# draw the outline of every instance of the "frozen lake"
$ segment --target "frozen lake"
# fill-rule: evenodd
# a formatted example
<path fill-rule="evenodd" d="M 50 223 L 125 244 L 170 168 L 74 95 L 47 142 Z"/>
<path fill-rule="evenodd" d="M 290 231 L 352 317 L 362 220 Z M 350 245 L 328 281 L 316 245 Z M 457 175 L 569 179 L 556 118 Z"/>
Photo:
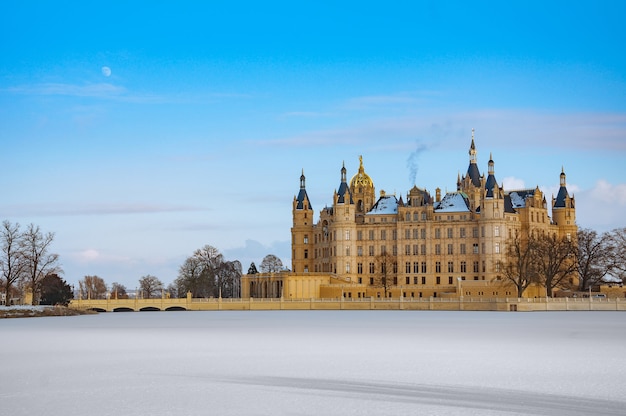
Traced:
<path fill-rule="evenodd" d="M 8 415 L 179 415 L 390 415 L 394 414 L 447 415 L 626 415 L 626 314 L 622 312 L 538 312 L 528 313 L 397 311 L 250 311 L 246 312 L 158 312 L 112 313 L 76 317 L 9 319 L 0 320 L 0 413 Z"/>

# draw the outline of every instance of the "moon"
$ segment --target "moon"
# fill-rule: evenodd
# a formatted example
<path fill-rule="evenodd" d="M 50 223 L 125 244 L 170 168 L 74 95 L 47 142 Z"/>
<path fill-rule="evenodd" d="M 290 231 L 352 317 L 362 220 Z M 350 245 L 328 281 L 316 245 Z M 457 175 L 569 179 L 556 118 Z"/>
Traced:
<path fill-rule="evenodd" d="M 111 69 L 107 66 L 103 66 L 101 70 L 103 75 L 106 77 L 109 77 L 111 74 Z"/>

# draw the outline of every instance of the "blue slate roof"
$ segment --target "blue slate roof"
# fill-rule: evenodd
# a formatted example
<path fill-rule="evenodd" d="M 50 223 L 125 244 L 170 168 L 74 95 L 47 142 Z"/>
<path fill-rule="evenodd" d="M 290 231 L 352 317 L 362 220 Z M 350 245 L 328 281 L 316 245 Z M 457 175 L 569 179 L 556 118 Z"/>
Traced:
<path fill-rule="evenodd" d="M 338 198 L 338 203 L 343 203 L 354 204 L 351 193 L 350 189 L 346 181 L 346 169 L 344 164 L 341 170 L 341 181 L 340 186 L 337 192 Z"/>
<path fill-rule="evenodd" d="M 480 179 L 480 175 L 478 167 L 476 163 L 470 163 L 469 167 L 468 168 L 467 175 L 471 180 L 472 184 L 477 187 L 480 187 L 481 183 Z"/>
<path fill-rule="evenodd" d="M 338 192 L 338 203 L 345 203 L 354 204 L 354 202 L 352 198 L 351 192 L 346 182 L 341 182 Z"/>
<path fill-rule="evenodd" d="M 559 189 L 555 202 L 554 207 L 557 208 L 565 208 L 566 206 L 566 198 L 569 197 L 567 190 L 565 186 L 561 186 Z"/>
<path fill-rule="evenodd" d="M 305 200 L 308 201 L 308 207 L 309 209 L 313 209 L 310 203 L 310 199 L 308 197 L 305 187 L 305 177 L 303 172 L 300 178 L 300 189 L 297 198 L 297 202 L 296 209 L 304 209 L 304 204 Z"/>
<path fill-rule="evenodd" d="M 297 202 L 296 209 L 304 209 L 304 202 L 305 200 L 310 201 L 307 194 L 306 189 L 302 188 L 301 188 L 298 194 L 297 198 Z M 312 209 L 310 202 L 308 204 L 308 209 Z"/>

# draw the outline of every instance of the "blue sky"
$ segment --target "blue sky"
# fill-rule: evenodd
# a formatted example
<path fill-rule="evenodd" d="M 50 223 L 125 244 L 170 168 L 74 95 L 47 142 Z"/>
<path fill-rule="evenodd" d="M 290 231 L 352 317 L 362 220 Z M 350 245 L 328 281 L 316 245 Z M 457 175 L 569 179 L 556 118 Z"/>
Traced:
<path fill-rule="evenodd" d="M 0 218 L 26 225 L 31 222 L 57 234 L 53 249 L 60 254 L 66 280 L 73 284 L 89 273 L 134 289 L 140 276 L 154 274 L 167 284 L 174 280 L 184 259 L 206 243 L 217 247 L 228 260 L 240 260 L 245 268 L 272 252 L 290 266 L 291 201 L 298 190 L 302 168 L 315 211 L 331 203 L 344 161 L 350 177 L 357 171 L 359 154 L 377 189 L 404 195 L 413 186 L 454 191 L 457 174 L 466 172 L 471 131 L 474 127 L 479 166 L 485 173 L 490 152 L 495 162 L 496 179 L 508 189 L 540 186 L 550 197 L 557 189 L 562 166 L 566 171 L 569 191 L 576 196 L 578 225 L 603 231 L 626 226 L 622 213 L 626 210 L 626 25 L 626 3 L 618 1 L 490 2 L 437 1 L 377 2 L 156 2 L 24 2 L 4 6 L 0 18 L 0 144 L 1 186 Z"/>

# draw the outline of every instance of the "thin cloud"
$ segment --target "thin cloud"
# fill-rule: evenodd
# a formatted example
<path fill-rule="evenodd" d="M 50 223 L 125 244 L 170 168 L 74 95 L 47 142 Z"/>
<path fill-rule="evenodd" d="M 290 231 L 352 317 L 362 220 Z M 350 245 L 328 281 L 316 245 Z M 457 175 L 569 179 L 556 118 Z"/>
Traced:
<path fill-rule="evenodd" d="M 88 83 L 80 85 L 79 84 L 57 83 L 43 83 L 39 84 L 15 86 L 3 90 L 13 94 L 48 96 L 62 96 L 90 98 L 105 100 L 111 100 L 132 103 L 194 103 L 198 104 L 216 102 L 226 99 L 249 99 L 253 95 L 242 93 L 222 93 L 218 92 L 205 94 L 189 94 L 177 96 L 165 96 L 153 94 L 139 94 L 131 92 L 125 87 L 109 83 Z"/>
<path fill-rule="evenodd" d="M 476 126 L 476 139 L 482 148 L 496 148 L 505 144 L 509 148 L 528 148 L 534 146 L 541 148 L 622 152 L 626 151 L 626 113 L 591 113 L 587 112 L 547 114 L 524 110 L 487 110 L 447 112 L 443 110 L 420 109 L 418 108 L 401 117 L 380 117 L 376 119 L 368 118 L 348 126 L 305 131 L 287 137 L 262 140 L 250 140 L 251 144 L 259 146 L 308 147 L 331 145 L 347 145 L 372 146 L 413 151 L 415 138 L 430 145 L 457 148 L 459 140 L 469 140 L 472 128 Z"/>
<path fill-rule="evenodd" d="M 122 256 L 114 254 L 108 253 L 92 248 L 88 248 L 83 250 L 67 253 L 67 255 L 72 261 L 80 263 L 98 263 L 102 264 L 113 263 L 125 263 L 123 264 L 133 263 L 133 259 L 127 256 Z"/>
<path fill-rule="evenodd" d="M 7 91 L 17 94 L 36 95 L 59 95 L 81 97 L 107 98 L 118 97 L 127 93 L 126 88 L 108 83 L 101 83 L 80 85 L 60 83 L 45 83 L 25 86 L 8 87 Z"/>
<path fill-rule="evenodd" d="M 445 121 L 433 123 L 425 117 L 386 117 L 367 121 L 344 127 L 308 131 L 287 137 L 251 141 L 252 145 L 261 146 L 294 147 L 314 147 L 330 145 L 357 145 L 362 148 L 368 146 L 378 151 L 388 150 L 399 151 L 413 151 L 416 136 L 422 142 L 427 143 L 429 147 L 437 147 L 440 141 L 461 132 L 460 128 L 453 129 L 449 122 Z"/>
<path fill-rule="evenodd" d="M 17 206 L 9 206 L 2 209 L 4 216 L 11 216 L 23 215 L 34 216 L 88 216 L 144 214 L 201 211 L 205 211 L 208 209 L 188 206 L 141 204 L 94 204 L 79 206 L 52 206 L 44 204 L 33 204 L 35 205 Z"/>
<path fill-rule="evenodd" d="M 449 118 L 456 123 L 477 126 L 477 136 L 488 145 L 494 145 L 506 138 L 507 147 L 521 147 L 536 146 L 569 149 L 583 149 L 621 151 L 626 151 L 626 113 L 575 112 L 569 113 L 549 113 L 524 110 L 506 110 L 484 109 L 482 110 L 456 113 Z"/>

